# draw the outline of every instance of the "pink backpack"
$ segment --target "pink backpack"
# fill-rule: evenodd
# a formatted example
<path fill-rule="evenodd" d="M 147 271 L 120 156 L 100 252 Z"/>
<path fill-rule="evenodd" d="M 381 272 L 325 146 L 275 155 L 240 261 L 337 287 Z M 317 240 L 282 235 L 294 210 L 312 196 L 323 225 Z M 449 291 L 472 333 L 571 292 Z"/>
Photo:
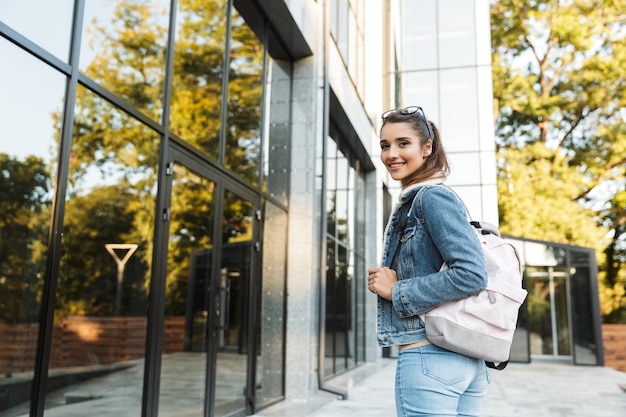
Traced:
<path fill-rule="evenodd" d="M 483 359 L 490 368 L 502 370 L 508 363 L 513 336 L 517 323 L 519 309 L 528 294 L 522 287 L 522 266 L 518 252 L 512 244 L 502 239 L 496 227 L 487 223 L 470 221 L 479 239 L 484 254 L 488 277 L 488 285 L 481 293 L 464 299 L 442 304 L 421 315 L 420 318 L 424 321 L 427 338 L 434 344 L 446 349 L 472 357 Z M 442 269 L 448 268 L 444 263 Z"/>
<path fill-rule="evenodd" d="M 511 243 L 503 239 L 495 226 L 484 222 L 470 221 L 479 239 L 484 255 L 488 278 L 487 288 L 476 295 L 463 299 L 442 304 L 420 315 L 425 324 L 426 336 L 431 343 L 454 352 L 485 360 L 488 367 L 500 370 L 504 369 L 508 363 L 514 333 L 516 328 L 519 310 L 527 295 L 527 291 L 522 286 L 522 265 L 518 251 Z M 458 195 L 449 187 L 435 184 L 452 192 L 463 205 L 469 219 L 469 211 Z M 424 186 L 416 193 L 415 200 L 421 202 L 417 196 L 431 186 Z M 441 269 L 447 268 L 444 262 Z M 424 212 L 420 206 L 420 213 Z"/>

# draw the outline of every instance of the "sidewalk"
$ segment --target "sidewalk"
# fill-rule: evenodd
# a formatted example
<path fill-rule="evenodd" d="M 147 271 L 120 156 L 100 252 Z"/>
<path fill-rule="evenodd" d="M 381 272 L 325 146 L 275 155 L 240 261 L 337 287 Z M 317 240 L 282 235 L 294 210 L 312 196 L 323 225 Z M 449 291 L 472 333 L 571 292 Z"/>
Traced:
<path fill-rule="evenodd" d="M 492 380 L 484 405 L 482 417 L 626 417 L 626 374 L 607 367 L 575 366 L 568 363 L 534 361 L 530 364 L 509 364 L 504 371 L 492 371 Z M 258 417 L 395 417 L 394 386 L 395 359 L 383 359 L 376 364 L 368 364 L 334 380 L 329 384 L 348 390 L 348 398 L 344 401 L 329 393 L 323 392 L 307 403 L 285 401 L 258 413 Z"/>

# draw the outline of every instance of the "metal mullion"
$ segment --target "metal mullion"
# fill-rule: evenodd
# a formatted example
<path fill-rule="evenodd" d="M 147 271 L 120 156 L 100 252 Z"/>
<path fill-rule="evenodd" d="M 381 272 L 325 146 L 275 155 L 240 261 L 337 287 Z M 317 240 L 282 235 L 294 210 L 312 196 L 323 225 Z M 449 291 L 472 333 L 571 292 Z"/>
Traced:
<path fill-rule="evenodd" d="M 70 76 L 66 86 L 63 114 L 63 119 L 59 147 L 59 158 L 57 165 L 56 192 L 53 201 L 51 222 L 48 240 L 48 251 L 44 283 L 42 294 L 41 315 L 31 393 L 30 417 L 42 417 L 45 409 L 46 387 L 50 359 L 57 285 L 63 228 L 63 223 L 70 157 L 76 95 L 78 80 L 78 68 L 84 9 L 84 0 L 76 0 L 74 8 L 73 23 L 70 51 Z"/>
<path fill-rule="evenodd" d="M 79 73 L 78 78 L 79 83 L 94 93 L 103 98 L 152 129 L 162 135 L 165 135 L 165 129 L 151 118 L 113 93 L 82 73 Z"/>
<path fill-rule="evenodd" d="M 61 72 L 70 77 L 72 73 L 72 65 L 61 60 L 18 32 L 12 29 L 11 27 L 0 21 L 0 35 L 15 45 Z M 81 17 L 81 26 L 82 24 L 82 15 Z"/>
<path fill-rule="evenodd" d="M 226 15 L 225 46 L 223 58 L 224 62 L 222 73 L 222 103 L 220 117 L 221 121 L 220 125 L 219 140 L 219 153 L 218 160 L 221 165 L 225 165 L 226 153 L 226 127 L 227 113 L 228 91 L 230 60 L 230 53 L 232 21 L 233 0 L 228 0 L 226 11 Z"/>
<path fill-rule="evenodd" d="M 260 304 L 260 285 L 258 285 L 261 274 L 259 273 L 260 245 L 260 238 L 261 214 L 259 196 L 255 195 L 252 202 L 254 219 L 253 224 L 252 245 L 250 248 L 250 272 L 248 286 L 248 297 L 247 301 L 249 305 L 247 317 L 247 329 L 246 329 L 248 345 L 247 364 L 246 392 L 245 405 L 246 415 L 253 414 L 255 410 L 256 388 L 256 358 L 257 351 L 256 336 L 259 330 L 257 327 L 257 309 Z"/>
<path fill-rule="evenodd" d="M 169 104 L 171 100 L 175 38 L 177 0 L 171 0 L 170 4 L 169 25 L 165 72 L 162 119 L 162 126 L 107 91 L 96 86 L 101 92 L 111 96 L 111 101 L 148 126 L 159 132 L 161 136 L 159 147 L 159 167 L 155 213 L 155 224 L 153 240 L 153 252 L 147 324 L 144 365 L 144 376 L 142 396 L 142 417 L 156 417 L 158 413 L 162 357 L 165 301 L 165 287 L 168 265 L 167 261 L 169 228 L 169 218 L 166 214 L 171 206 L 171 200 L 173 173 L 171 163 L 168 132 L 169 128 Z"/>
<path fill-rule="evenodd" d="M 225 189 L 222 181 L 216 181 L 214 195 L 214 211 L 213 228 L 212 232 L 213 236 L 213 245 L 210 276 L 210 291 L 211 297 L 209 301 L 209 306 L 210 310 L 208 315 L 206 332 L 207 336 L 207 355 L 206 364 L 204 417 L 214 417 L 215 394 L 217 363 L 216 326 L 216 307 L 219 306 L 219 291 L 219 286 L 222 252 L 222 243 L 221 236 L 224 207 Z"/>

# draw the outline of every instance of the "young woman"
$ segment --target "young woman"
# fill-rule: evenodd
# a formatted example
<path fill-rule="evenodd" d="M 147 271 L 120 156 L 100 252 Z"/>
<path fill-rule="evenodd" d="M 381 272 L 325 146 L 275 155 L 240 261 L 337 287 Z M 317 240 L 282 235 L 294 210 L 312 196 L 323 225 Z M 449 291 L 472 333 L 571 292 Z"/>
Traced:
<path fill-rule="evenodd" d="M 418 315 L 442 303 L 463 298 L 478 293 L 487 286 L 487 276 L 483 254 L 476 235 L 467 219 L 465 207 L 453 192 L 442 184 L 450 170 L 437 127 L 427 119 L 421 107 L 416 106 L 384 112 L 380 135 L 381 159 L 393 179 L 401 182 L 402 192 L 387 225 L 382 266 L 369 268 L 368 289 L 378 296 L 378 340 L 380 346 L 399 346 L 395 385 L 397 417 L 428 416 L 479 416 L 490 375 L 483 360 L 475 359 L 440 348 L 430 343 L 425 336 L 424 325 Z M 444 261 L 449 269 L 440 270 Z"/>

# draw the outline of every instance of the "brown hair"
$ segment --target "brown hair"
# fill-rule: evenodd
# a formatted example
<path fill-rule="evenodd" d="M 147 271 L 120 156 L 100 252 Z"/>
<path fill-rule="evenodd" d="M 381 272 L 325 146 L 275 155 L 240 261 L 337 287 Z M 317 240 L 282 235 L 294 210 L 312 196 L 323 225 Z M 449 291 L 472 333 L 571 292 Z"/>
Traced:
<path fill-rule="evenodd" d="M 409 114 L 403 114 L 398 110 L 386 116 L 380 129 L 389 123 L 407 123 L 420 140 L 421 147 L 425 146 L 428 141 L 432 139 L 432 150 L 430 155 L 426 159 L 423 165 L 414 173 L 402 181 L 402 186 L 405 187 L 432 179 L 436 178 L 440 178 L 444 179 L 450 172 L 450 168 L 446 153 L 442 145 L 439 131 L 435 124 L 430 121 L 427 121 L 421 112 Z M 432 137 L 429 133 L 432 132 Z"/>

